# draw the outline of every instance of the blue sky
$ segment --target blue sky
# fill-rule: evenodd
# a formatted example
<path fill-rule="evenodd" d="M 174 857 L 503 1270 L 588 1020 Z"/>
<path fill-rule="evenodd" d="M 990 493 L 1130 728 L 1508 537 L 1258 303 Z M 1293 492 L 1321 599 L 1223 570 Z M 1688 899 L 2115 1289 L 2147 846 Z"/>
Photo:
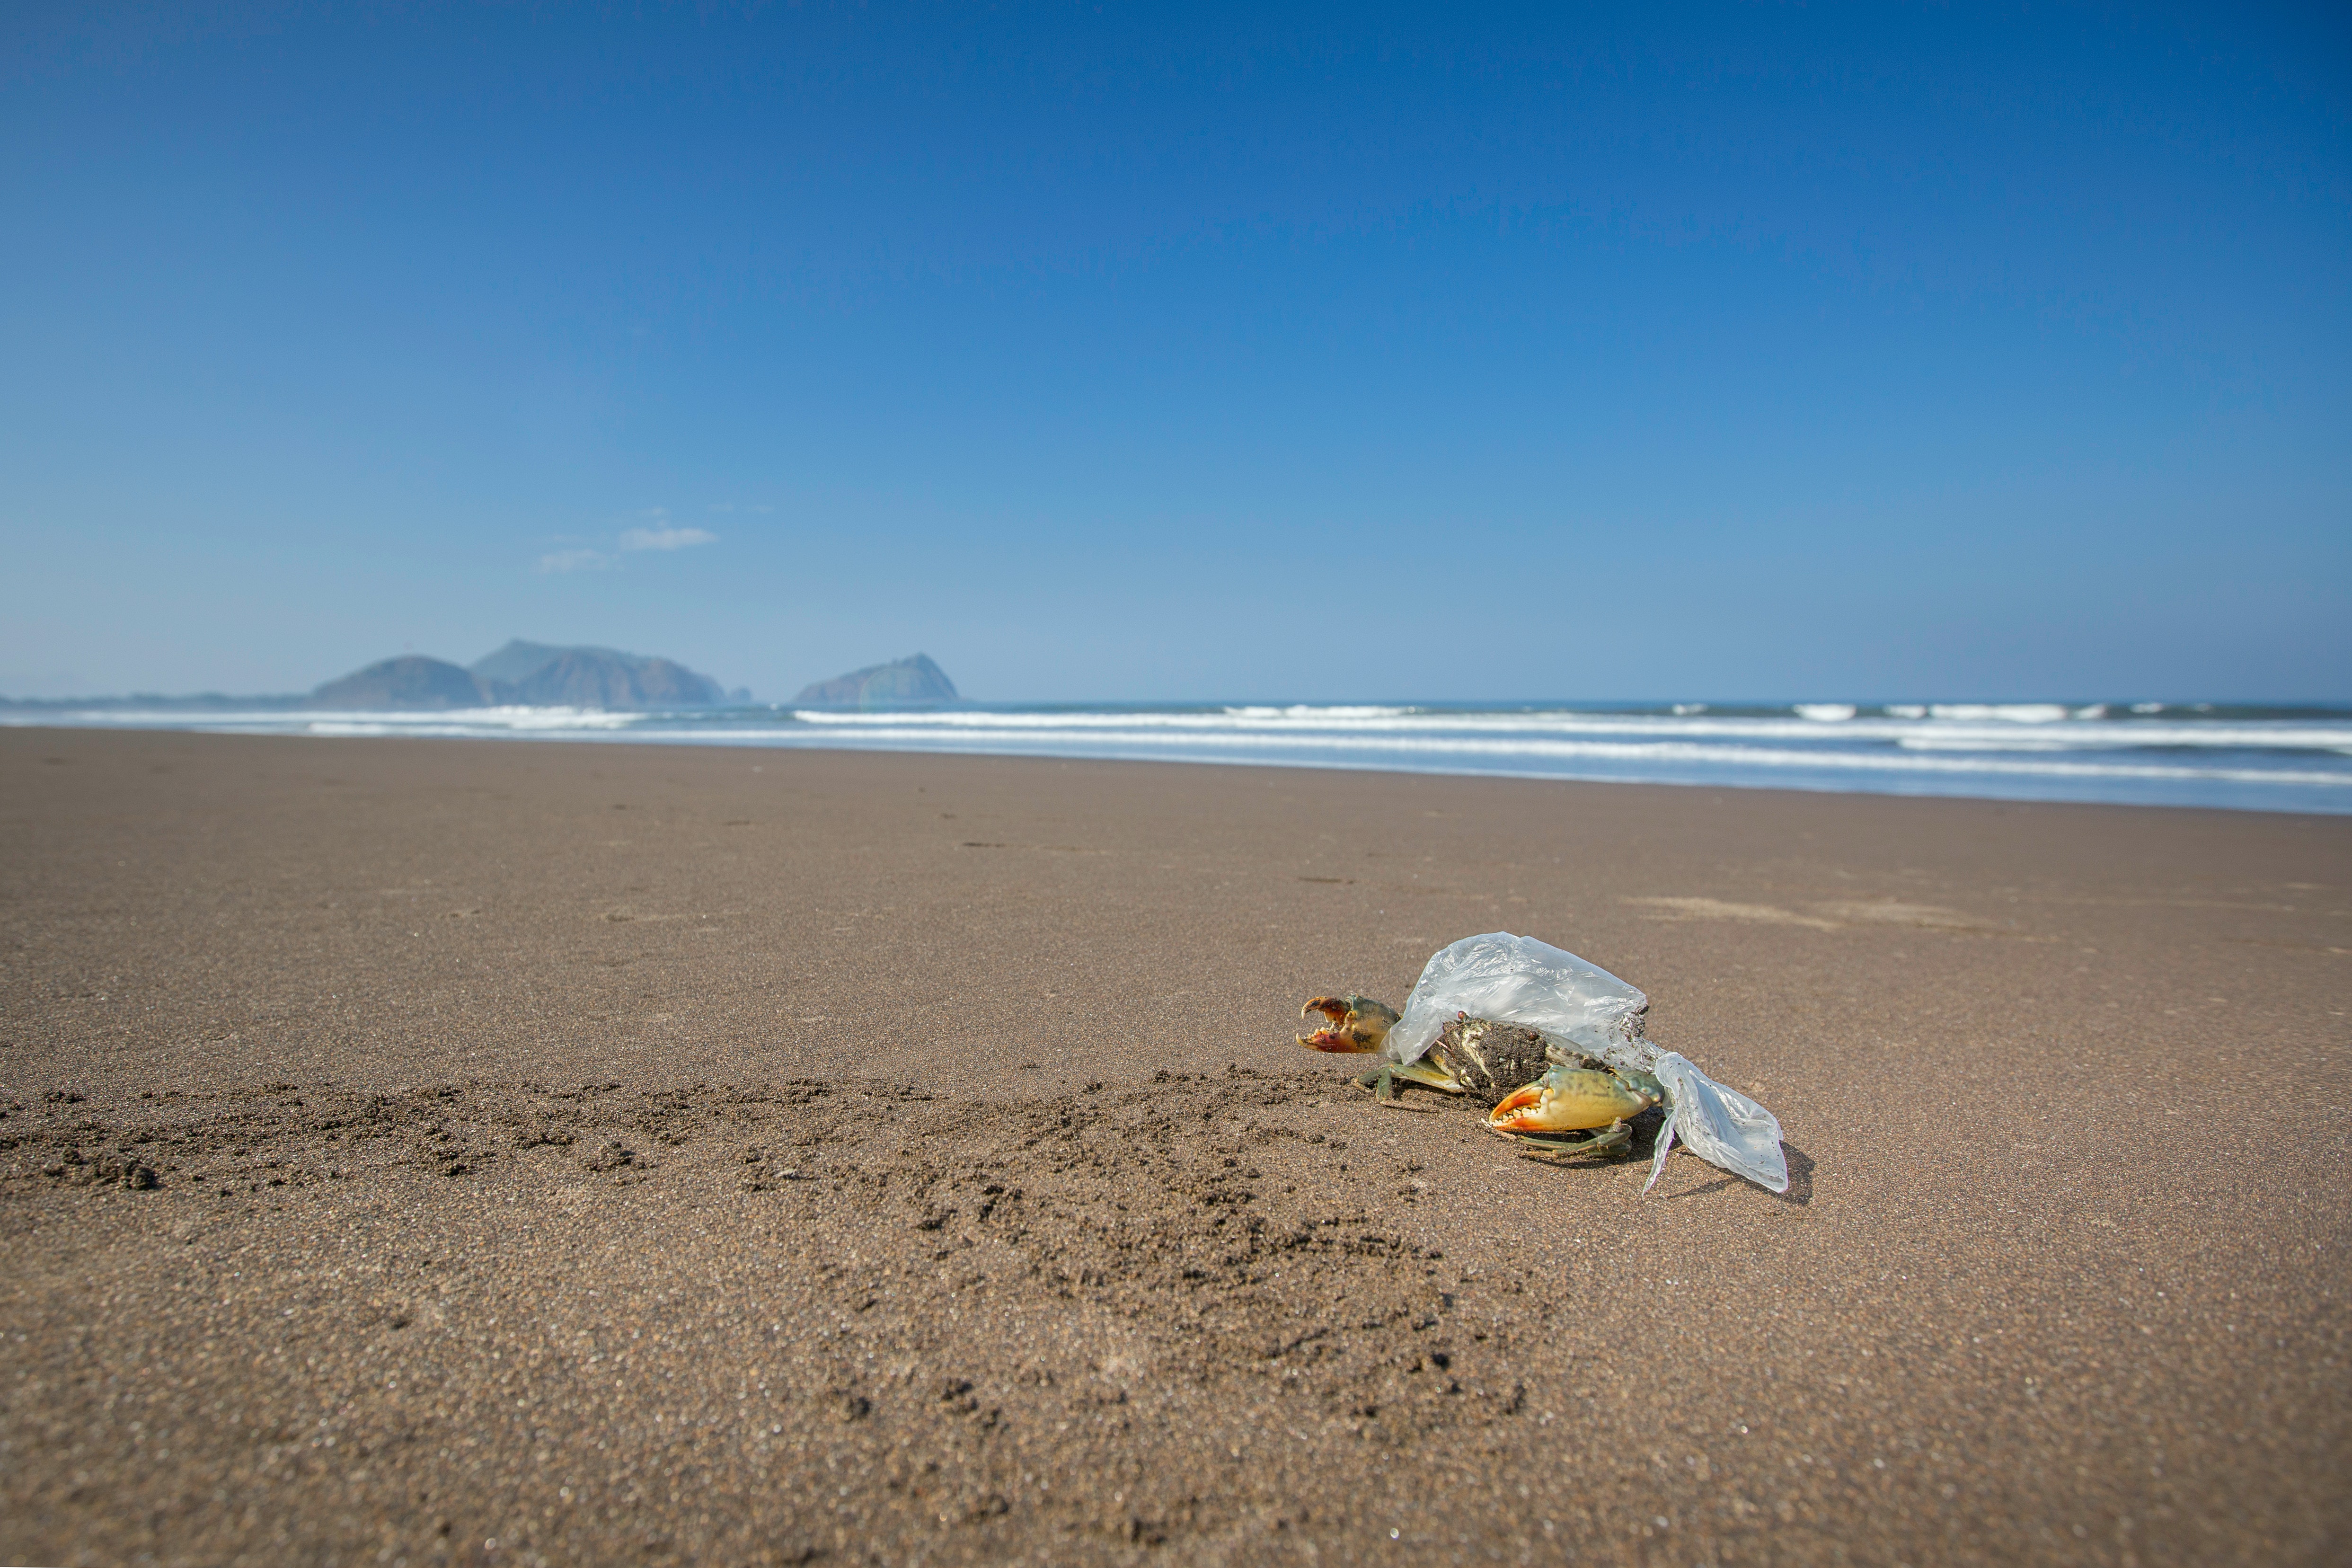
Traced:
<path fill-rule="evenodd" d="M 0 528 L 6 543 L 0 693 L 294 689 L 403 649 L 469 660 L 513 636 L 665 652 L 761 695 L 921 647 L 982 699 L 2138 696 L 2352 700 L 2352 33 L 2329 8 L 999 6 L 108 5 L 0 15 Z"/>

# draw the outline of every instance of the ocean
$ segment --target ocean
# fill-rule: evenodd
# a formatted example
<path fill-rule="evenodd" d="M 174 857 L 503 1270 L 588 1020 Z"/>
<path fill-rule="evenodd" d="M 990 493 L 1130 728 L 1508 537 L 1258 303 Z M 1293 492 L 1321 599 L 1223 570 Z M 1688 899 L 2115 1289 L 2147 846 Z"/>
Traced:
<path fill-rule="evenodd" d="M 2352 811 L 2352 710 L 2139 702 L 1683 704 L 1307 704 L 970 705 L 933 711 L 831 712 L 770 705 L 635 713 L 560 708 L 497 708 L 424 713 L 340 712 L 291 709 L 41 705 L 0 712 L 0 722 L 320 736 L 412 736 L 866 750 L 1361 769 L 1549 779 L 2344 814 Z"/>

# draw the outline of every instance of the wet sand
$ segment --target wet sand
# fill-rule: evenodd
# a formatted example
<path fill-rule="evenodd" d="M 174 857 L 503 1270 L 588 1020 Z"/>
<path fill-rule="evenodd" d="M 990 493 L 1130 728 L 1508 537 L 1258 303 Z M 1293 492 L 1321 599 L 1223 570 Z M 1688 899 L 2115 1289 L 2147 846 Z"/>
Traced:
<path fill-rule="evenodd" d="M 0 1560 L 49 1563 L 1342 1561 L 2330 1563 L 2352 1553 L 2347 1146 L 2352 1125 L 2352 819 L 1194 767 L 590 745 L 275 739 L 0 731 Z M 1772 1106 L 1790 1134 L 1792 1191 L 1777 1198 L 1679 1153 L 1646 1199 L 1642 1163 L 1557 1168 L 1517 1158 L 1459 1104 L 1381 1110 L 1292 1039 L 1302 998 L 1340 988 L 1401 1000 L 1433 947 L 1494 928 L 1542 935 L 1647 989 L 1651 1035 Z"/>

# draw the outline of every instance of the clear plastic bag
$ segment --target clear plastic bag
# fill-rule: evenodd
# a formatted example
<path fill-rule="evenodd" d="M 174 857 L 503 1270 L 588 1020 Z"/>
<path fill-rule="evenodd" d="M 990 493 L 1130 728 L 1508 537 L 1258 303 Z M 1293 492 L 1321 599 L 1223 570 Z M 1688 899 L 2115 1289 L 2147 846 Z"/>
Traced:
<path fill-rule="evenodd" d="M 1770 1111 L 1742 1093 L 1710 1079 L 1684 1056 L 1661 1050 L 1643 1037 L 1647 998 L 1639 989 L 1571 953 L 1528 937 L 1496 932 L 1463 939 L 1433 954 L 1383 1046 L 1384 1053 L 1402 1065 L 1418 1059 L 1456 1014 L 1525 1025 L 1569 1050 L 1655 1077 L 1667 1091 L 1667 1120 L 1657 1139 L 1648 1192 L 1677 1139 L 1706 1161 L 1780 1194 L 1789 1184 L 1780 1125 Z"/>

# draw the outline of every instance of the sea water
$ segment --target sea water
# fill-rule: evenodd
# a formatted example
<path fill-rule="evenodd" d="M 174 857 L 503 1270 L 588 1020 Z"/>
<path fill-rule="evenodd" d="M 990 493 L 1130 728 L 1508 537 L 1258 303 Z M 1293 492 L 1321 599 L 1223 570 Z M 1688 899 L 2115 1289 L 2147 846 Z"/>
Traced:
<path fill-rule="evenodd" d="M 2143 702 L 2017 704 L 1829 701 L 1731 705 L 1690 701 L 1666 704 L 1353 704 L 970 705 L 928 711 L 833 712 L 772 705 L 645 712 L 507 707 L 422 713 L 43 705 L 0 713 L 0 722 L 335 736 L 427 736 L 892 751 L 1360 769 L 1552 779 L 2333 813 L 2352 812 L 2352 710 Z"/>

